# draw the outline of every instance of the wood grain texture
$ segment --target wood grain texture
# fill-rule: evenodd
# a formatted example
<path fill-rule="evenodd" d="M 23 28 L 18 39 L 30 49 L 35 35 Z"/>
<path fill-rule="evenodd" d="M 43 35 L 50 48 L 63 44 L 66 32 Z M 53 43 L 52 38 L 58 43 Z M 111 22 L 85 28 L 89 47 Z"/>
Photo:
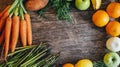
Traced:
<path fill-rule="evenodd" d="M 61 67 L 61 65 L 67 62 L 77 63 L 77 60 L 85 58 L 90 59 L 93 61 L 103 60 L 103 57 L 108 51 L 105 46 L 106 41 L 109 37 L 106 33 L 104 29 L 105 28 L 99 28 L 93 25 L 91 18 L 94 12 L 95 12 L 91 6 L 87 11 L 80 11 L 73 8 L 71 11 L 71 16 L 72 14 L 73 19 L 70 24 L 68 21 L 57 20 L 55 15 L 53 11 L 50 11 L 45 13 L 48 18 L 47 19 L 40 17 L 34 12 L 29 12 L 31 16 L 32 21 L 33 35 L 33 43 L 37 43 L 43 41 L 47 41 L 52 47 L 53 48 L 52 53 L 62 52 L 58 62 L 57 63 L 58 66 L 56 67 Z M 107 5 L 108 4 L 112 1 L 115 1 L 113 0 L 103 0 L 102 7 L 99 9 L 105 9 Z M 10 2 L 4 2 L 1 0 L 0 1 L 0 5 L 3 5 L 1 6 L 0 7 L 0 12 L 6 5 L 11 3 L 11 0 L 7 0 Z"/>

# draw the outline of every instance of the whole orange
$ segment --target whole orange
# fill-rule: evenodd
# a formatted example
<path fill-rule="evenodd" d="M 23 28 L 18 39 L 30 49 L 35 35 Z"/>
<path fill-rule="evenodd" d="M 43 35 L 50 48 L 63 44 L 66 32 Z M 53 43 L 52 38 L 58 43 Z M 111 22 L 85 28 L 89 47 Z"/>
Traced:
<path fill-rule="evenodd" d="M 106 12 L 103 10 L 99 10 L 93 14 L 92 19 L 93 23 L 97 26 L 100 27 L 104 27 L 109 21 L 109 17 L 107 13 L 108 12 Z"/>
<path fill-rule="evenodd" d="M 106 10 L 110 17 L 115 18 L 116 18 L 120 17 L 120 3 L 116 2 L 111 2 L 107 7 L 107 9 Z"/>
<path fill-rule="evenodd" d="M 67 63 L 62 66 L 63 67 L 74 67 L 74 65 L 70 63 Z"/>
<path fill-rule="evenodd" d="M 120 23 L 117 21 L 111 21 L 106 27 L 106 31 L 109 35 L 114 36 L 119 36 L 120 34 Z"/>

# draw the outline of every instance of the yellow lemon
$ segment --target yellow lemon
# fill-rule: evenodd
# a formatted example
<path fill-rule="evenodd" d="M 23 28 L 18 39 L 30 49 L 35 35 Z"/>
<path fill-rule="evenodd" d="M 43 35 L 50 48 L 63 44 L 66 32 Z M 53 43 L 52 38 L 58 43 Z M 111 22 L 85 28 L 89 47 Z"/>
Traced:
<path fill-rule="evenodd" d="M 88 59 L 81 59 L 83 60 L 79 60 L 75 65 L 75 67 L 93 67 L 93 65 L 92 61 L 91 61 Z"/>

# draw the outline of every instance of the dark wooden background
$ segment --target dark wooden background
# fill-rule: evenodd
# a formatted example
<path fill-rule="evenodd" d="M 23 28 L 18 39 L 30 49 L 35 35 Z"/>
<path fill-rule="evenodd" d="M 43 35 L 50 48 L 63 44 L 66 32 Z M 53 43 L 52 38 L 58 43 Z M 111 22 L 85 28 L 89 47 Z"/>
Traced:
<path fill-rule="evenodd" d="M 88 10 L 84 11 L 75 10 L 77 9 L 73 8 L 71 11 L 71 14 L 73 18 L 72 23 L 66 22 L 68 21 L 61 20 L 57 20 L 54 12 L 53 11 L 49 11 L 45 13 L 48 17 L 48 19 L 43 18 L 38 16 L 35 12 L 29 12 L 31 15 L 32 22 L 33 34 L 33 43 L 38 43 L 42 41 L 47 41 L 52 47 L 53 48 L 52 53 L 62 52 L 60 58 L 57 63 L 58 66 L 56 67 L 60 67 L 63 64 L 67 62 L 75 63 L 79 60 L 84 58 L 89 59 L 93 61 L 98 61 L 103 60 L 103 57 L 108 51 L 105 46 L 106 41 L 109 37 L 106 33 L 104 28 L 99 28 L 93 25 L 91 18 L 95 10 L 94 11 L 91 4 L 91 6 Z M 11 4 L 13 0 L 9 0 L 6 2 L 5 2 L 2 0 L 0 0 L 0 11 L 5 8 L 6 5 Z M 115 0 L 103 0 L 102 5 L 100 9 L 105 9 L 108 4 Z"/>

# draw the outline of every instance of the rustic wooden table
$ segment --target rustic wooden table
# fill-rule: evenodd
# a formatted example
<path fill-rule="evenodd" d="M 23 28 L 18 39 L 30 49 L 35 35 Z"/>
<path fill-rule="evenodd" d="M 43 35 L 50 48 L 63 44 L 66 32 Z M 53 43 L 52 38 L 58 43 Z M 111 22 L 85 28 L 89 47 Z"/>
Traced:
<path fill-rule="evenodd" d="M 43 18 L 38 16 L 35 12 L 29 12 L 31 15 L 32 22 L 33 34 L 33 43 L 37 43 L 42 41 L 46 41 L 51 45 L 53 49 L 52 52 L 55 53 L 60 51 L 61 53 L 61 55 L 59 60 L 58 63 L 57 61 L 58 65 L 57 67 L 59 67 L 63 64 L 67 62 L 70 62 L 75 63 L 77 60 L 85 58 L 90 59 L 93 61 L 103 60 L 103 57 L 108 51 L 105 46 L 106 41 L 109 37 L 106 33 L 104 29 L 105 28 L 99 28 L 93 25 L 92 20 L 91 22 L 91 17 L 94 12 L 95 12 L 92 7 L 86 11 L 79 11 L 73 8 L 71 12 L 71 14 L 73 18 L 72 23 L 66 22 L 68 21 L 63 21 L 57 20 L 53 11 L 47 12 L 46 13 L 47 17 L 48 15 L 48 19 Z M 5 2 L 2 0 L 0 0 L 0 11 L 7 5 L 12 3 L 13 0 L 9 0 L 6 2 Z M 108 4 L 112 1 L 115 1 L 113 0 L 103 0 L 102 5 L 100 9 L 105 9 L 107 5 Z"/>

